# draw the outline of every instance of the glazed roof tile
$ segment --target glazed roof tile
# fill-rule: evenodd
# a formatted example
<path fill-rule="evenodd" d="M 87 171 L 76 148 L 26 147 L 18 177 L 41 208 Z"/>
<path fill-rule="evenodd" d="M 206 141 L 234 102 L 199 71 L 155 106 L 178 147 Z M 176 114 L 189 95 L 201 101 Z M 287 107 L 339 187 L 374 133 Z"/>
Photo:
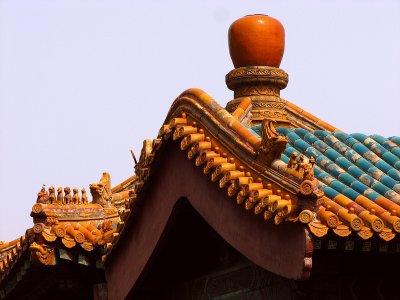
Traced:
<path fill-rule="evenodd" d="M 300 153 L 309 158 L 315 158 L 314 172 L 319 181 L 319 187 L 326 196 L 343 208 L 359 215 L 368 217 L 377 216 L 381 221 L 375 217 L 375 223 L 365 222 L 365 225 L 370 225 L 373 230 L 379 233 L 382 229 L 382 225 L 399 233 L 400 201 L 400 174 L 398 168 L 400 161 L 400 156 L 397 155 L 399 147 L 394 141 L 399 141 L 399 137 L 393 137 L 387 139 L 377 135 L 367 136 L 359 133 L 350 135 L 342 132 L 332 132 L 320 130 L 310 131 L 300 128 L 293 129 L 280 127 L 276 131 L 289 139 L 285 150 L 280 157 L 286 164 L 294 152 Z M 380 236 L 386 239 L 394 238 L 394 233 L 389 236 Z M 377 225 L 381 222 L 385 224 Z"/>
<path fill-rule="evenodd" d="M 374 152 L 369 148 L 378 149 L 378 146 L 383 148 L 382 144 L 375 142 L 371 142 L 373 136 L 369 137 L 361 134 L 348 135 L 343 133 L 335 133 L 319 130 L 311 132 L 304 129 L 277 128 L 277 132 L 287 137 L 289 142 L 282 156 L 283 161 L 288 161 L 292 153 L 296 151 L 301 153 L 309 157 L 313 156 L 316 160 L 316 174 L 321 181 L 341 192 L 345 192 L 353 198 L 361 194 L 374 201 L 379 197 L 385 197 L 398 204 L 400 203 L 400 172 L 394 166 L 400 162 L 400 157 L 395 156 L 392 152 L 376 151 Z M 381 138 L 379 139 L 382 143 L 390 140 Z M 392 145 L 391 150 L 396 150 L 397 146 Z"/>

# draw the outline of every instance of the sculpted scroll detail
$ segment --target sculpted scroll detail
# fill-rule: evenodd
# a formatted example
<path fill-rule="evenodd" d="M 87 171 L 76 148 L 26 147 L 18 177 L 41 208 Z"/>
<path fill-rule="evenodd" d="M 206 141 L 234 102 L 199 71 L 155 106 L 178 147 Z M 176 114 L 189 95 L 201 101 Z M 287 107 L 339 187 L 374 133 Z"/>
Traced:
<path fill-rule="evenodd" d="M 41 264 L 44 265 L 50 266 L 51 265 L 55 265 L 55 257 L 54 248 L 46 245 L 41 245 L 35 242 L 34 242 L 30 245 L 29 249 L 31 252 L 33 261 Z"/>
<path fill-rule="evenodd" d="M 257 76 L 281 77 L 287 80 L 288 76 L 288 74 L 281 69 L 277 68 L 269 67 L 264 67 L 260 68 L 255 67 L 251 68 L 238 68 L 231 71 L 227 76 L 227 78 L 237 77 L 252 76 L 250 77 Z"/>
<path fill-rule="evenodd" d="M 261 85 L 257 86 L 258 85 L 254 85 L 252 86 L 244 86 L 240 87 L 235 90 L 235 98 L 243 97 L 248 96 L 271 96 L 279 98 L 280 92 L 279 88 L 274 87 Z"/>

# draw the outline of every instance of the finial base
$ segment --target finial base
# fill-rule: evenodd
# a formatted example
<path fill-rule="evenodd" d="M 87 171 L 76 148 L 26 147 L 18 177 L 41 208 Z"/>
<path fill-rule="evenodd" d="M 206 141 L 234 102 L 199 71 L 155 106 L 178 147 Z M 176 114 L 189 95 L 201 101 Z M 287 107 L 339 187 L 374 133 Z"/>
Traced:
<path fill-rule="evenodd" d="M 250 67 L 242 67 L 233 70 L 226 75 L 226 83 L 229 89 L 233 90 L 235 99 L 229 102 L 228 103 L 226 108 L 229 112 L 233 112 L 244 97 L 250 97 L 252 104 L 252 124 L 254 125 L 262 122 L 262 120 L 267 119 L 284 122 L 288 122 L 286 116 L 286 111 L 285 109 L 286 101 L 280 98 L 280 90 L 285 88 L 288 83 L 288 74 L 281 69 L 273 67 L 263 66 L 252 66 Z"/>

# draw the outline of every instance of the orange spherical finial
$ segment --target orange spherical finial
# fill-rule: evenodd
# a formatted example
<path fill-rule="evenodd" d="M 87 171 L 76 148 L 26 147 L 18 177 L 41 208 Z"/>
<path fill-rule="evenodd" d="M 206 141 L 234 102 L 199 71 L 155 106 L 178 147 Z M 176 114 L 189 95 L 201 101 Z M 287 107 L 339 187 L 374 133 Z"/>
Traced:
<path fill-rule="evenodd" d="M 237 20 L 230 26 L 228 35 L 229 49 L 232 60 L 235 68 L 253 66 L 262 66 L 279 67 L 284 53 L 285 33 L 283 25 L 277 20 L 266 15 L 255 14 L 257 15 L 249 15 Z"/>

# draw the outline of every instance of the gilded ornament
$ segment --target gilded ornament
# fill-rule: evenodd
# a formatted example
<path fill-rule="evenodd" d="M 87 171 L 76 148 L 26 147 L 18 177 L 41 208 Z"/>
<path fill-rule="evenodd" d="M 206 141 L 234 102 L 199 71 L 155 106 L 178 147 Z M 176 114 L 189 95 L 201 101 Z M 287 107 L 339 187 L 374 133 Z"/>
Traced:
<path fill-rule="evenodd" d="M 57 189 L 57 193 L 56 204 L 60 204 L 58 205 L 64 204 L 64 199 L 62 187 L 58 187 Z"/>
<path fill-rule="evenodd" d="M 65 247 L 69 248 L 73 248 L 76 244 L 75 240 L 69 236 L 66 235 L 66 236 L 61 239 L 61 241 Z"/>
<path fill-rule="evenodd" d="M 33 261 L 46 266 L 55 265 L 56 261 L 55 262 L 55 257 L 54 248 L 51 247 L 46 245 L 41 245 L 35 242 L 34 242 L 30 245 L 29 249 L 31 252 L 32 257 L 31 255 Z"/>
<path fill-rule="evenodd" d="M 361 230 L 364 224 L 362 220 L 358 217 L 356 216 L 351 220 L 350 225 L 353 230 L 357 231 Z"/>
<path fill-rule="evenodd" d="M 43 207 L 42 204 L 38 203 L 37 203 L 33 205 L 32 210 L 33 213 L 38 214 L 42 212 L 43 211 Z"/>
<path fill-rule="evenodd" d="M 310 230 L 314 235 L 318 237 L 322 237 L 326 235 L 328 233 L 328 229 L 329 229 L 327 226 L 322 224 L 318 221 L 315 220 L 309 223 L 308 224 Z"/>
<path fill-rule="evenodd" d="M 37 203 L 48 204 L 49 202 L 49 196 L 48 191 L 47 193 L 44 183 L 39 193 L 38 194 L 37 201 L 36 201 Z"/>
<path fill-rule="evenodd" d="M 264 220 L 268 220 L 272 218 L 274 214 L 268 210 L 265 210 L 264 213 L 263 218 L 264 216 Z"/>
<path fill-rule="evenodd" d="M 88 204 L 88 199 L 87 197 L 85 188 L 82 188 L 81 191 L 81 203 L 84 204 Z"/>
<path fill-rule="evenodd" d="M 50 204 L 56 203 L 56 199 L 55 188 L 56 187 L 52 186 L 50 187 L 49 188 L 49 203 L 52 203 Z"/>
<path fill-rule="evenodd" d="M 311 222 L 314 218 L 314 214 L 309 210 L 304 210 L 300 212 L 299 217 L 299 221 L 304 224 L 307 224 Z"/>
<path fill-rule="evenodd" d="M 80 204 L 80 200 L 78 188 L 75 187 L 73 190 L 73 194 L 72 199 L 73 204 Z"/>
<path fill-rule="evenodd" d="M 42 223 L 36 223 L 35 225 L 34 223 L 33 229 L 34 233 L 39 234 L 44 230 L 44 224 Z"/>
<path fill-rule="evenodd" d="M 357 232 L 357 233 L 362 239 L 366 240 L 372 237 L 373 236 L 373 232 L 369 227 L 363 226 L 360 231 Z"/>
<path fill-rule="evenodd" d="M 64 203 L 67 204 L 72 204 L 72 202 L 71 189 L 69 187 L 65 187 L 64 190 Z"/>
<path fill-rule="evenodd" d="M 93 199 L 92 203 L 96 203 L 99 204 L 104 207 L 110 207 L 111 205 L 112 194 L 111 191 L 111 178 L 109 174 L 105 172 L 104 172 L 101 178 L 99 183 L 94 184 L 90 184 L 90 191 Z"/>
<path fill-rule="evenodd" d="M 395 237 L 395 233 L 390 229 L 389 228 L 385 228 L 380 232 L 379 233 L 380 238 L 381 238 L 387 242 L 391 240 Z"/>
<path fill-rule="evenodd" d="M 267 165 L 271 164 L 274 159 L 279 159 L 286 146 L 287 142 L 286 137 L 280 136 L 277 133 L 274 126 L 274 121 L 268 120 L 263 120 L 262 125 L 262 137 L 260 145 L 257 151 L 257 160 L 261 161 Z"/>
<path fill-rule="evenodd" d="M 54 242 L 57 238 L 57 237 L 54 233 L 49 230 L 50 229 L 45 228 L 42 232 L 43 233 L 41 233 L 45 240 L 49 242 Z"/>
<path fill-rule="evenodd" d="M 338 235 L 338 236 L 345 237 L 350 235 L 352 231 L 350 230 L 348 226 L 342 224 L 340 225 L 339 225 L 335 228 L 331 229 L 335 232 L 334 233 Z"/>

